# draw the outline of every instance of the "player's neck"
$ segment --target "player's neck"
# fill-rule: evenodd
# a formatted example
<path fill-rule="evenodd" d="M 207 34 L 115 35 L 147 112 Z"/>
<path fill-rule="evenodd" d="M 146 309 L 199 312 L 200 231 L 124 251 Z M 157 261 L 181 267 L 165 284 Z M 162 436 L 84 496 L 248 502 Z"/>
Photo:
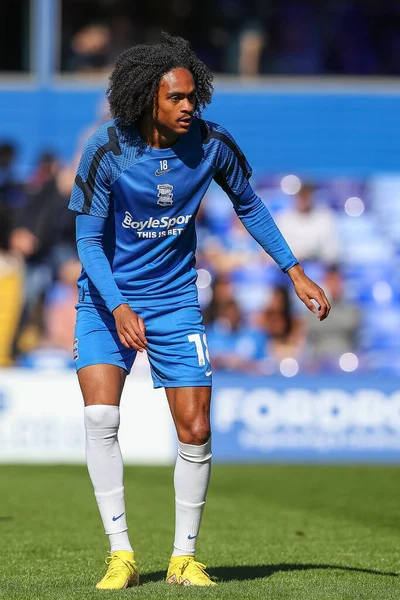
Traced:
<path fill-rule="evenodd" d="M 153 119 L 144 117 L 138 121 L 137 128 L 141 137 L 149 146 L 160 149 L 171 147 L 175 144 L 179 136 L 179 135 L 159 123 L 156 123 Z"/>

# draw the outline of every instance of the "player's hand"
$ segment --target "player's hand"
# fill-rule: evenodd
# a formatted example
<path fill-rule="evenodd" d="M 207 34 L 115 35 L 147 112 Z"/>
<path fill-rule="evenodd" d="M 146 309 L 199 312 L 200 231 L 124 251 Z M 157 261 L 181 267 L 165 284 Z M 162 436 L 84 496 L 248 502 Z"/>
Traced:
<path fill-rule="evenodd" d="M 128 304 L 120 304 L 112 313 L 115 319 L 117 332 L 121 343 L 127 348 L 135 349 L 141 352 L 147 349 L 147 340 L 145 336 L 145 326 L 143 320 L 132 310 Z"/>
<path fill-rule="evenodd" d="M 296 265 L 287 272 L 293 283 L 295 291 L 297 295 L 307 307 L 311 311 L 317 314 L 319 320 L 322 321 L 328 316 L 331 308 L 330 304 L 322 288 L 306 276 L 303 269 L 300 265 Z M 312 300 L 316 301 L 318 305 L 318 311 L 315 305 Z"/>

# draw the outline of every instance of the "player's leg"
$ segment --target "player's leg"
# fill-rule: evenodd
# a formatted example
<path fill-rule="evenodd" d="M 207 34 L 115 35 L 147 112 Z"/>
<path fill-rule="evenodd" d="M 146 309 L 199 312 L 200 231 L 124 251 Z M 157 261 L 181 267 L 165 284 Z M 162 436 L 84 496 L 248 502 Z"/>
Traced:
<path fill-rule="evenodd" d="M 148 341 L 148 354 L 154 386 L 165 388 L 172 415 L 176 426 L 178 437 L 178 454 L 174 478 L 176 501 L 176 531 L 173 555 L 167 573 L 167 582 L 172 583 L 198 585 L 214 585 L 204 571 L 204 566 L 195 560 L 194 554 L 210 476 L 211 458 L 210 425 L 210 393 L 212 372 L 209 360 L 206 337 L 200 308 L 197 302 L 189 305 L 177 306 L 165 305 L 147 309 L 141 314 L 146 324 L 146 337 Z"/>
<path fill-rule="evenodd" d="M 112 365 L 103 364 L 88 366 L 78 371 L 78 378 L 85 404 L 84 413 L 86 436 L 86 454 L 88 470 L 103 523 L 105 531 L 109 536 L 111 552 L 118 550 L 132 551 L 128 538 L 124 499 L 123 474 L 123 462 L 118 440 L 118 432 L 120 421 L 119 403 L 126 376 L 126 372 L 122 368 Z"/>
<path fill-rule="evenodd" d="M 138 584 L 138 574 L 133 552 L 128 536 L 124 495 L 123 462 L 118 440 L 118 430 L 120 421 L 119 404 L 127 372 L 120 367 L 108 364 L 86 366 L 78 371 L 78 378 L 85 404 L 84 413 L 86 436 L 86 456 L 88 469 L 105 531 L 110 541 L 110 555 L 106 560 L 108 567 L 106 575 L 97 585 L 97 589 L 119 589 Z"/>
<path fill-rule="evenodd" d="M 195 560 L 195 551 L 210 478 L 211 462 L 210 411 L 211 387 L 199 387 L 166 388 L 167 397 L 177 432 L 178 440 L 178 453 L 174 476 L 175 498 L 176 515 L 174 548 L 167 575 L 167 583 L 178 583 L 186 585 L 214 585 L 205 571 L 205 566 Z"/>
<path fill-rule="evenodd" d="M 138 576 L 133 552 L 128 537 L 124 496 L 123 463 L 118 440 L 118 432 L 120 419 L 119 404 L 127 372 L 129 372 L 135 357 L 135 352 L 125 348 L 120 344 L 112 315 L 100 308 L 83 306 L 78 309 L 74 348 L 74 355 L 80 384 L 85 404 L 84 413 L 86 436 L 86 453 L 88 469 L 105 531 L 110 540 L 111 554 L 106 560 L 108 567 L 106 575 L 96 587 L 103 589 L 119 589 L 138 583 Z"/>

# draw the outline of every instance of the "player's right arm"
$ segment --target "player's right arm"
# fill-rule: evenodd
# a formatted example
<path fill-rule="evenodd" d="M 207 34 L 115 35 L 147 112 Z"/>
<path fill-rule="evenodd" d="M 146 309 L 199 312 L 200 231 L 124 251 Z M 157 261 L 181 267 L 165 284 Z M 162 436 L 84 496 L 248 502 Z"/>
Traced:
<path fill-rule="evenodd" d="M 108 214 L 111 185 L 110 180 L 110 170 L 106 152 L 102 152 L 94 141 L 92 136 L 86 144 L 78 167 L 77 174 L 68 207 L 76 212 L 76 237 L 78 254 L 83 267 L 87 275 L 100 294 L 108 309 L 114 316 L 118 335 L 121 342 L 125 347 L 143 351 L 147 346 L 147 341 L 145 335 L 145 326 L 142 320 L 135 312 L 131 310 L 127 301 L 122 295 L 114 279 L 110 264 L 104 252 L 102 241 Z"/>
<path fill-rule="evenodd" d="M 106 219 L 78 213 L 76 217 L 76 237 L 78 254 L 83 267 L 102 297 L 107 307 L 114 317 L 119 338 L 122 344 L 126 347 L 142 351 L 148 347 L 145 335 L 145 326 L 143 321 L 131 308 L 119 290 L 113 276 L 109 262 L 104 252 L 102 242 Z"/>

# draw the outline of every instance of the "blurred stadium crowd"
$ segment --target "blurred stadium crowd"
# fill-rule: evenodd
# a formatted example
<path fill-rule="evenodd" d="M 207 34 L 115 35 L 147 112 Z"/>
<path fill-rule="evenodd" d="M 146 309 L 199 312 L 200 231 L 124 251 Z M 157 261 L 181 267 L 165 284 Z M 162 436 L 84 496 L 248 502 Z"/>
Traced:
<path fill-rule="evenodd" d="M 301 373 L 352 371 L 400 371 L 400 363 L 390 352 L 399 348 L 400 300 L 400 279 L 396 267 L 400 243 L 398 226 L 400 178 L 376 176 L 365 182 L 340 178 L 302 181 L 296 174 L 253 178 L 253 185 L 265 202 L 307 273 L 324 287 L 333 307 L 329 319 L 322 324 L 295 298 L 289 280 L 249 235 L 238 220 L 227 197 L 216 185 L 211 187 L 203 202 L 198 218 L 198 288 L 205 319 L 214 369 L 260 374 L 281 373 L 289 377 Z M 0 316 L 0 366 L 14 364 L 35 368 L 73 367 L 71 352 L 77 296 L 76 280 L 81 270 L 75 247 L 74 214 L 67 210 L 68 199 L 74 180 L 76 164 L 62 165 L 57 156 L 48 151 L 38 157 L 37 165 L 25 182 L 16 180 L 18 155 L 14 145 L 5 141 L 0 144 L 0 296 L 2 308 Z M 138 369 L 146 363 L 140 357 Z"/>
<path fill-rule="evenodd" d="M 288 75 L 313 75 L 326 74 L 349 75 L 395 75 L 400 73 L 400 3 L 394 0 L 326 0 L 322 3 L 317 0 L 282 0 L 275 2 L 264 0 L 172 0 L 167 3 L 157 0 L 145 3 L 125 0 L 62 0 L 62 47 L 61 70 L 73 72 L 93 72 L 107 70 L 121 51 L 132 44 L 158 41 L 161 29 L 190 39 L 195 50 L 214 72 L 248 75 L 267 74 Z"/>
<path fill-rule="evenodd" d="M 133 44 L 158 41 L 161 29 L 190 39 L 195 50 L 214 72 L 247 75 L 267 74 L 284 75 L 398 75 L 400 71 L 400 3 L 395 0 L 284 0 L 277 2 L 266 0 L 171 0 L 167 3 L 162 0 L 144 2 L 125 0 L 54 0 L 60 15 L 60 28 L 57 34 L 57 68 L 63 72 L 93 74 L 107 72 L 120 52 Z M 2 3 L 0 26 L 0 44 L 3 50 L 0 54 L 0 71 L 30 71 L 33 67 L 30 51 L 33 41 L 29 41 L 32 4 L 29 0 Z"/>
<path fill-rule="evenodd" d="M 322 324 L 295 299 L 288 279 L 241 226 L 226 195 L 214 185 L 204 199 L 198 218 L 198 288 L 215 369 L 261 374 L 286 374 L 349 371 L 400 372 L 399 348 L 400 296 L 399 256 L 400 177 L 375 175 L 363 180 L 344 178 L 303 179 L 301 174 L 282 174 L 253 177 L 253 186 L 265 202 L 307 273 L 323 286 L 333 306 L 329 319 Z M 161 29 L 189 38 L 196 51 L 214 72 L 246 75 L 271 74 L 395 75 L 400 73 L 400 3 L 393 0 L 326 0 L 281 0 L 278 4 L 262 0 L 205 0 L 201 3 L 190 0 L 135 2 L 129 0 L 61 0 L 59 69 L 75 74 L 108 74 L 119 52 L 135 43 L 158 41 Z M 38 156 L 36 167 L 24 181 L 18 181 L 18 150 L 5 139 L 0 146 L 0 366 L 15 364 L 30 367 L 73 367 L 71 353 L 77 296 L 76 280 L 81 270 L 75 247 L 74 215 L 66 208 L 75 177 L 76 159 L 67 166 L 52 151 Z M 13 23 L 2 32 L 6 47 L 11 36 L 16 43 L 0 56 L 0 71 L 30 69 L 27 28 L 18 30 L 17 22 L 27 23 L 31 4 L 26 1 L 3 5 L 4 23 Z M 108 120 L 107 108 L 99 112 L 102 121 Z M 80 139 L 86 138 L 99 123 L 84 132 Z"/>

